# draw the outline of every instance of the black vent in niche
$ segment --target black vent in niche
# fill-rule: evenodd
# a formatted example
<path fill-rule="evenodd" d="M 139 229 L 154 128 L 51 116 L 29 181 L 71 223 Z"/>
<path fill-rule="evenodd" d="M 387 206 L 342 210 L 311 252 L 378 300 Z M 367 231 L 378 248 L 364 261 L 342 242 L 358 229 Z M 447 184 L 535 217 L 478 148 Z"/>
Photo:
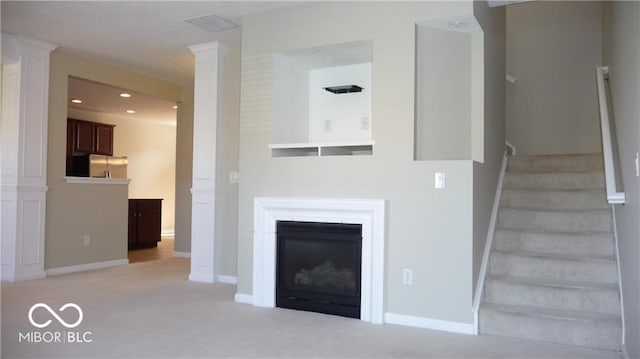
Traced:
<path fill-rule="evenodd" d="M 355 85 L 344 85 L 342 86 L 338 86 L 324 87 L 325 90 L 335 94 L 342 94 L 347 93 L 362 92 L 363 88 L 359 86 Z"/>

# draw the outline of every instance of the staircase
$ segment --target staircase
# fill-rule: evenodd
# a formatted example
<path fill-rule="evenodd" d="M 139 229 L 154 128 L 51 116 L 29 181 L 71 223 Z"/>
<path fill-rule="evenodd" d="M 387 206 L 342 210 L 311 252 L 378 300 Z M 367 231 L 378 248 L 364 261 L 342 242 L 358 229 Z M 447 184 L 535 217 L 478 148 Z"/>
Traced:
<path fill-rule="evenodd" d="M 504 180 L 500 205 L 484 288 L 484 296 L 479 313 L 479 333 L 605 349 L 620 350 L 622 335 L 621 313 L 611 211 L 606 202 L 601 154 L 582 155 L 518 156 L 509 158 Z"/>

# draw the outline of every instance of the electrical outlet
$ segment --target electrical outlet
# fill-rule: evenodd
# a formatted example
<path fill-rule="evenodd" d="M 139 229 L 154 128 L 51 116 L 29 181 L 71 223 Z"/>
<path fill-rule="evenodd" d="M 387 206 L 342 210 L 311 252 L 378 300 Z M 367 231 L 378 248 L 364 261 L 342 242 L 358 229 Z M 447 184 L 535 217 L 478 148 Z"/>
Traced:
<path fill-rule="evenodd" d="M 403 269 L 402 276 L 402 278 L 403 284 L 408 285 L 412 285 L 413 281 L 412 276 L 413 276 L 413 272 L 412 269 Z"/>
<path fill-rule="evenodd" d="M 370 122 L 369 117 L 365 116 L 363 117 L 361 117 L 361 129 L 364 130 L 368 130 L 370 126 Z"/>
<path fill-rule="evenodd" d="M 83 238 L 83 242 L 82 242 L 84 246 L 86 246 L 90 245 L 91 241 L 90 235 L 84 235 Z"/>
<path fill-rule="evenodd" d="M 330 132 L 331 130 L 331 120 L 325 120 L 324 123 L 324 131 L 326 132 Z"/>

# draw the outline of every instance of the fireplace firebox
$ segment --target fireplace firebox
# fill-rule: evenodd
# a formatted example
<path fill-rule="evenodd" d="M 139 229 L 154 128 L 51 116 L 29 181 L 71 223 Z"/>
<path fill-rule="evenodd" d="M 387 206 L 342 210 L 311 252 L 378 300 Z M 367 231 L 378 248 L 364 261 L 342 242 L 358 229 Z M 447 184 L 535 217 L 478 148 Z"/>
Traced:
<path fill-rule="evenodd" d="M 358 224 L 276 221 L 277 247 L 276 272 L 276 307 L 318 312 L 360 319 L 361 288 L 362 225 Z"/>

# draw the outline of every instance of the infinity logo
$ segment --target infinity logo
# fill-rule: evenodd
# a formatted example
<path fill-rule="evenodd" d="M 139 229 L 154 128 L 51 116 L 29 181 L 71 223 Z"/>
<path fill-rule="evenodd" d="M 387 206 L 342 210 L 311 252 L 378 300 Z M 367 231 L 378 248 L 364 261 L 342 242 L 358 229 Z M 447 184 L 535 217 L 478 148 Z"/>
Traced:
<path fill-rule="evenodd" d="M 37 323 L 33 318 L 33 312 L 38 308 L 43 308 L 47 310 L 58 322 L 67 328 L 75 328 L 82 322 L 83 318 L 83 314 L 82 310 L 79 306 L 74 303 L 67 303 L 61 307 L 60 307 L 59 311 L 61 312 L 70 307 L 76 309 L 78 313 L 78 320 L 75 322 L 70 324 L 66 322 L 55 312 L 47 304 L 41 303 L 37 303 L 30 308 L 28 315 L 30 323 L 35 327 L 40 328 L 45 328 L 51 324 L 52 320 L 50 319 L 43 323 Z"/>

